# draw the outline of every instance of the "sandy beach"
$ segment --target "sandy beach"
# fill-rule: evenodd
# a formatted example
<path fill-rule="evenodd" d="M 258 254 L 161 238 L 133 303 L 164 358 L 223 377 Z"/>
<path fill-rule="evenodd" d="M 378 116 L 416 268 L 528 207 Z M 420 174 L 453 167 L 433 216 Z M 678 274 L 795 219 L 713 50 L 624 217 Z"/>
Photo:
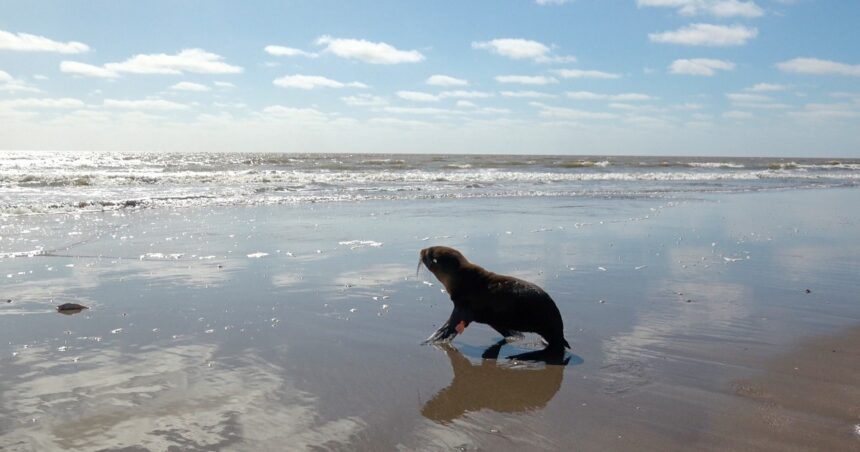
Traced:
<path fill-rule="evenodd" d="M 0 449 L 5 450 L 434 450 L 860 450 L 860 282 L 859 192 L 855 189 L 819 189 L 649 198 L 506 198 L 127 210 L 3 218 L 3 236 L 38 236 L 46 251 L 35 256 L 6 254 L 0 263 Z M 474 325 L 445 348 L 420 344 L 448 316 L 452 304 L 428 270 L 415 272 L 419 249 L 432 245 L 451 245 L 490 270 L 525 278 L 542 286 L 558 303 L 572 347 L 566 367 L 509 361 L 504 357 L 540 347 L 537 336 L 488 351 L 500 336 L 485 325 Z M 75 315 L 60 315 L 53 307 L 69 301 L 92 308 Z"/>

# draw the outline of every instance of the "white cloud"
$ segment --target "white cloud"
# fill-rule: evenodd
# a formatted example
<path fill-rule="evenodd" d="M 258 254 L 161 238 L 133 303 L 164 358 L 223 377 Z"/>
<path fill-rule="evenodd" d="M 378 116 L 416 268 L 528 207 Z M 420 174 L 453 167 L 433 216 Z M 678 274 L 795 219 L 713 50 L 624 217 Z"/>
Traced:
<path fill-rule="evenodd" d="M 431 75 L 425 82 L 426 84 L 436 86 L 466 86 L 469 84 L 467 80 L 455 78 L 450 76 L 444 75 Z"/>
<path fill-rule="evenodd" d="M 60 65 L 60 72 L 91 77 L 106 78 L 115 78 L 119 76 L 119 74 L 112 70 L 102 67 L 74 61 L 62 61 Z"/>
<path fill-rule="evenodd" d="M 274 85 L 287 88 L 293 88 L 309 90 L 319 87 L 328 88 L 342 88 L 346 87 L 361 88 L 367 88 L 367 85 L 359 82 L 354 82 L 344 83 L 321 76 L 303 75 L 298 74 L 296 75 L 289 75 L 273 80 Z"/>
<path fill-rule="evenodd" d="M 263 112 L 270 116 L 280 120 L 287 120 L 293 122 L 314 123 L 327 122 L 330 118 L 328 114 L 312 108 L 295 108 L 278 105 L 264 107 Z"/>
<path fill-rule="evenodd" d="M 205 92 L 211 90 L 208 86 L 196 83 L 184 81 L 175 84 L 170 87 L 171 90 L 182 91 Z"/>
<path fill-rule="evenodd" d="M 164 54 L 138 54 L 121 63 L 108 63 L 104 65 L 105 68 L 116 72 L 123 72 L 141 74 L 181 74 L 187 72 L 209 74 L 231 74 L 240 73 L 244 70 L 238 66 L 230 65 L 224 62 L 222 56 L 197 48 L 185 49 L 174 55 Z"/>
<path fill-rule="evenodd" d="M 538 102 L 531 102 L 530 105 L 540 109 L 539 115 L 542 117 L 558 119 L 612 119 L 617 118 L 617 115 L 610 113 L 598 112 L 560 107 L 551 106 Z"/>
<path fill-rule="evenodd" d="M 340 99 L 348 105 L 359 107 L 376 107 L 383 106 L 388 104 L 387 100 L 381 97 L 368 94 L 359 94 L 359 95 L 343 97 Z"/>
<path fill-rule="evenodd" d="M 42 91 L 28 83 L 27 81 L 16 79 L 6 72 L 1 70 L 0 71 L 0 92 L 32 92 L 37 93 Z"/>
<path fill-rule="evenodd" d="M 696 23 L 677 30 L 658 33 L 649 33 L 649 39 L 653 42 L 697 46 L 708 46 L 717 47 L 745 45 L 748 40 L 757 37 L 758 29 L 739 25 L 730 26 Z"/>
<path fill-rule="evenodd" d="M 567 69 L 555 70 L 554 73 L 563 78 L 582 78 L 605 79 L 617 79 L 622 78 L 620 74 L 606 72 L 593 70 Z"/>
<path fill-rule="evenodd" d="M 403 51 L 383 42 L 373 42 L 364 40 L 352 39 L 340 39 L 327 36 L 322 36 L 316 40 L 318 45 L 325 45 L 324 51 L 332 53 L 342 58 L 353 59 L 373 64 L 389 64 L 412 63 L 423 61 L 425 58 L 421 53 L 415 50 Z"/>
<path fill-rule="evenodd" d="M 34 79 L 42 81 L 47 80 L 49 80 L 49 77 L 45 75 L 41 74 L 34 74 L 33 77 Z"/>
<path fill-rule="evenodd" d="M 288 56 L 286 57 L 301 56 L 311 58 L 317 58 L 319 55 L 316 53 L 307 52 L 300 49 L 275 45 L 269 45 L 264 48 L 265 52 L 271 55 L 276 56 Z"/>
<path fill-rule="evenodd" d="M 535 3 L 542 6 L 551 5 L 561 5 L 569 2 L 571 0 L 535 0 Z"/>
<path fill-rule="evenodd" d="M 470 101 L 462 100 L 460 100 L 456 102 L 456 106 L 460 108 L 476 108 L 477 106 L 476 104 Z"/>
<path fill-rule="evenodd" d="M 605 100 L 626 102 L 637 101 L 644 101 L 655 100 L 656 98 L 647 94 L 635 93 L 626 93 L 609 95 L 596 93 L 585 91 L 579 91 L 577 92 L 567 92 L 566 95 L 569 98 L 579 100 Z"/>
<path fill-rule="evenodd" d="M 383 110 L 390 113 L 403 114 L 430 115 L 439 115 L 462 114 L 460 112 L 448 109 L 424 107 L 387 107 Z"/>
<path fill-rule="evenodd" d="M 686 16 L 705 15 L 710 15 L 721 18 L 736 17 L 753 18 L 762 16 L 765 12 L 753 1 L 725 0 L 637 0 L 638 7 L 667 7 L 677 9 L 679 13 Z"/>
<path fill-rule="evenodd" d="M 462 99 L 489 98 L 494 94 L 478 91 L 454 90 L 452 91 L 444 91 L 438 94 L 434 94 L 422 92 L 410 91 L 399 91 L 395 94 L 400 98 L 412 101 L 425 102 L 436 102 L 440 100 L 449 98 Z"/>
<path fill-rule="evenodd" d="M 772 102 L 773 99 L 767 96 L 758 94 L 740 93 L 727 93 L 726 97 L 733 102 Z"/>
<path fill-rule="evenodd" d="M 424 102 L 437 102 L 440 100 L 440 96 L 428 93 L 411 91 L 399 91 L 395 94 L 400 98 L 411 101 Z"/>
<path fill-rule="evenodd" d="M 502 76 L 496 76 L 495 80 L 500 83 L 520 84 L 531 85 L 545 85 L 559 82 L 554 78 L 545 76 L 534 76 L 512 75 L 504 75 Z"/>
<path fill-rule="evenodd" d="M 24 33 L 11 33 L 0 29 L 0 49 L 18 51 L 43 52 L 53 52 L 67 54 L 74 54 L 87 52 L 91 49 L 84 43 L 73 41 L 63 43 L 41 36 Z"/>
<path fill-rule="evenodd" d="M 176 54 L 138 54 L 122 62 L 114 63 L 107 63 L 102 66 L 98 66 L 72 61 L 62 61 L 60 68 L 62 72 L 93 77 L 110 78 L 118 77 L 120 73 L 149 74 L 182 74 L 188 72 L 206 74 L 233 74 L 242 72 L 243 68 L 225 63 L 222 56 L 197 48 L 183 50 Z"/>
<path fill-rule="evenodd" d="M 477 91 L 455 90 L 451 91 L 444 91 L 439 94 L 439 98 L 456 98 L 461 99 L 465 98 L 469 99 L 480 98 L 486 98 L 494 96 L 492 93 Z"/>
<path fill-rule="evenodd" d="M 715 59 L 697 58 L 695 59 L 679 59 L 674 61 L 669 67 L 669 73 L 676 74 L 704 76 L 709 77 L 715 75 L 717 70 L 734 70 L 735 64 L 729 61 Z"/>
<path fill-rule="evenodd" d="M 155 110 L 160 111 L 185 110 L 189 108 L 187 105 L 170 101 L 159 99 L 133 100 L 127 100 L 105 99 L 102 104 L 108 108 L 139 110 Z"/>
<path fill-rule="evenodd" d="M 235 85 L 232 83 L 224 81 L 216 81 L 212 82 L 214 86 L 221 88 L 235 88 Z"/>
<path fill-rule="evenodd" d="M 853 118 L 860 117 L 860 112 L 856 111 L 856 106 L 842 103 L 836 104 L 833 103 L 829 104 L 814 103 L 805 105 L 803 110 L 788 113 L 788 115 L 798 119 L 822 119 L 827 120 Z"/>
<path fill-rule="evenodd" d="M 80 108 L 85 106 L 84 102 L 78 99 L 70 98 L 20 98 L 16 99 L 4 100 L 0 101 L 0 108 L 23 109 L 59 109 Z"/>
<path fill-rule="evenodd" d="M 759 83 L 745 89 L 748 91 L 759 92 L 768 92 L 783 91 L 787 90 L 790 86 L 779 84 L 763 83 Z"/>
<path fill-rule="evenodd" d="M 737 119 L 735 120 L 749 119 L 755 117 L 751 112 L 732 110 L 734 111 L 729 111 L 722 113 L 722 117 L 729 119 Z"/>
<path fill-rule="evenodd" d="M 835 75 L 860 76 L 860 64 L 847 64 L 833 61 L 814 58 L 796 58 L 785 62 L 777 63 L 777 68 L 784 72 L 815 75 Z"/>
<path fill-rule="evenodd" d="M 555 97 L 554 95 L 547 93 L 540 92 L 534 91 L 502 91 L 500 94 L 505 97 L 518 98 L 546 98 Z"/>
<path fill-rule="evenodd" d="M 575 57 L 569 56 L 557 56 L 551 55 L 551 51 L 549 47 L 537 41 L 514 38 L 504 38 L 481 42 L 472 42 L 471 46 L 475 49 L 483 49 L 499 55 L 518 60 L 523 59 L 532 60 L 539 63 L 572 62 L 576 61 Z"/>

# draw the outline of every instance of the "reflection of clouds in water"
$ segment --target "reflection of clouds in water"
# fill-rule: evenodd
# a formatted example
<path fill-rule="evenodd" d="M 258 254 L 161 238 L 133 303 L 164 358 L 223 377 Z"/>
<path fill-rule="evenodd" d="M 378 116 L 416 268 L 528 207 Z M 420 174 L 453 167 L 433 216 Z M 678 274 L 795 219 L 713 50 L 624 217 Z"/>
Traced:
<path fill-rule="evenodd" d="M 801 246 L 793 246 L 775 249 L 771 262 L 780 269 L 782 278 L 791 281 L 804 281 L 808 283 L 812 281 L 820 281 L 822 274 L 827 274 L 828 279 L 833 277 L 828 274 L 834 271 L 841 273 L 850 273 L 850 271 L 843 268 L 834 268 L 840 265 L 850 264 L 860 252 L 860 248 L 844 242 L 843 246 L 815 246 L 811 245 Z"/>
<path fill-rule="evenodd" d="M 232 259 L 220 268 L 218 263 L 181 262 L 157 261 L 135 261 L 131 262 L 125 261 L 121 266 L 105 269 L 106 276 L 121 276 L 131 280 L 161 280 L 182 286 L 195 287 L 216 286 L 222 284 L 231 279 L 234 273 L 245 269 L 249 265 L 241 260 Z"/>
<path fill-rule="evenodd" d="M 0 448 L 24 444 L 35 450 L 66 448 L 89 450 L 140 446 L 155 450 L 166 450 L 169 446 L 184 449 L 227 447 L 250 450 L 279 450 L 287 447 L 299 449 L 343 442 L 362 427 L 362 421 L 350 417 L 322 423 L 314 407 L 315 397 L 294 388 L 284 378 L 284 369 L 247 354 L 236 360 L 226 360 L 209 365 L 216 351 L 213 345 L 197 344 L 163 348 L 147 347 L 136 353 L 125 353 L 115 350 L 91 350 L 76 363 L 56 360 L 49 351 L 30 350 L 37 358 L 30 360 L 30 372 L 4 383 L 2 410 L 6 417 L 17 420 L 16 428 L 0 437 Z"/>
<path fill-rule="evenodd" d="M 99 271 L 93 268 L 83 268 L 76 267 L 66 270 L 69 275 L 49 278 L 43 278 L 35 277 L 31 280 L 21 281 L 3 285 L 3 295 L 17 301 L 46 303 L 53 299 L 84 304 L 89 304 L 93 301 L 72 293 L 79 291 L 97 288 L 101 284 L 102 276 Z"/>
<path fill-rule="evenodd" d="M 335 278 L 335 284 L 341 286 L 348 286 L 363 287 L 367 288 L 382 285 L 388 285 L 400 281 L 415 274 L 415 270 L 404 265 L 398 264 L 379 264 L 356 270 L 342 273 Z"/>
<path fill-rule="evenodd" d="M 292 273 L 284 273 L 273 275 L 271 281 L 274 286 L 279 287 L 290 287 L 299 283 L 304 279 L 300 274 Z"/>
<path fill-rule="evenodd" d="M 609 393 L 622 393 L 650 382 L 647 360 L 660 357 L 665 358 L 668 350 L 678 351 L 691 341 L 677 341 L 681 337 L 703 337 L 707 334 L 730 335 L 738 326 L 738 321 L 749 316 L 748 302 L 752 300 L 752 292 L 747 286 L 711 281 L 693 281 L 679 282 L 664 280 L 657 283 L 658 287 L 670 288 L 675 292 L 666 303 L 656 304 L 641 314 L 632 330 L 604 341 L 603 346 L 606 359 L 602 369 L 606 385 L 603 390 Z M 685 303 L 689 299 L 695 299 L 695 303 Z"/>

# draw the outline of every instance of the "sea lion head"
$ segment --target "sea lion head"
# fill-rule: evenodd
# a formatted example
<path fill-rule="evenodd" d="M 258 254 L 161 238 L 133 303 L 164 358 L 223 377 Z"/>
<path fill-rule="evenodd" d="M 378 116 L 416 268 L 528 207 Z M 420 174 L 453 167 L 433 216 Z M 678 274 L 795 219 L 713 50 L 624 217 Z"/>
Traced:
<path fill-rule="evenodd" d="M 447 287 L 448 283 L 456 273 L 469 264 L 468 260 L 458 251 L 452 248 L 443 246 L 435 246 L 422 249 L 420 253 L 419 267 L 422 264 L 429 270 Z"/>

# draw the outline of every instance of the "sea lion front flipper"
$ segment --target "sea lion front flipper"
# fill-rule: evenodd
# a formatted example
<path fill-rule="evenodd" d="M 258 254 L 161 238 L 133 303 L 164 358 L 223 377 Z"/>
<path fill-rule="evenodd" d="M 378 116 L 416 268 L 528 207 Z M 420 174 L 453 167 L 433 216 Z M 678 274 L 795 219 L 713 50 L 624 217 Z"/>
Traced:
<path fill-rule="evenodd" d="M 448 320 L 435 332 L 423 342 L 424 344 L 438 342 L 449 342 L 457 335 L 463 332 L 471 321 L 471 316 L 469 312 L 465 310 L 455 306 Z"/>

